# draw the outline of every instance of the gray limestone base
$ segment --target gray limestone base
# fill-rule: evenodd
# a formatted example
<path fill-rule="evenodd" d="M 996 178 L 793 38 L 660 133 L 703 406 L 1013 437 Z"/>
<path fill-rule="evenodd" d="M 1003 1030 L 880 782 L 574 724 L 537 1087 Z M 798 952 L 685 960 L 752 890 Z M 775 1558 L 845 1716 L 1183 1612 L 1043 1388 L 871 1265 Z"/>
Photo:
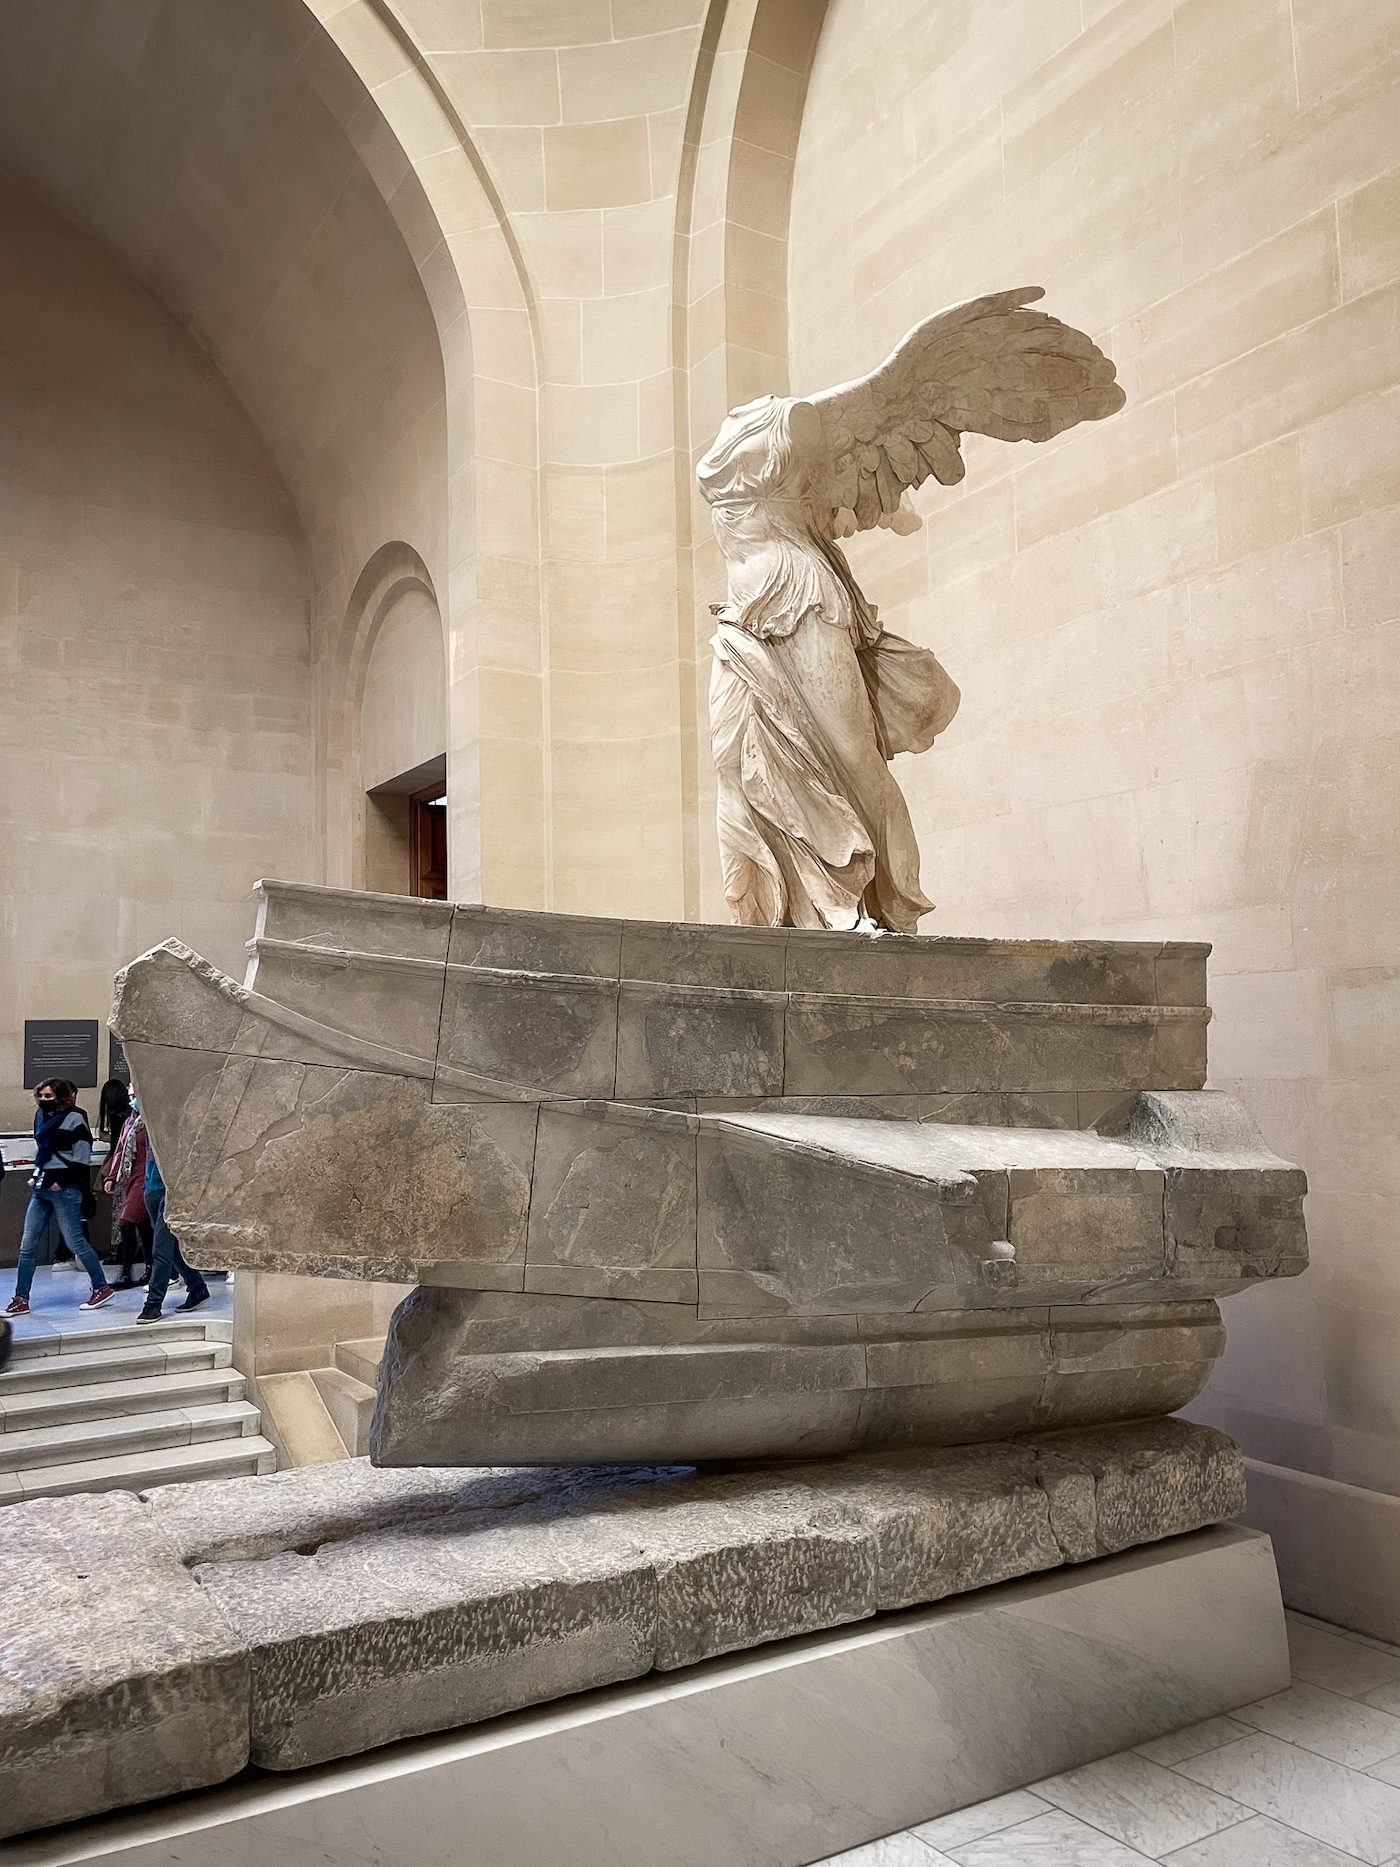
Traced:
<path fill-rule="evenodd" d="M 1224 1524 L 1085 1564 L 572 1698 L 566 1702 L 282 1777 L 245 1777 L 229 1786 L 11 1842 L 4 1852 L 15 1867 L 106 1861 L 125 1867 L 307 1867 L 326 1861 L 396 1867 L 660 1867 L 794 1867 L 1226 1711 L 1288 1685 L 1284 1617 L 1269 1539 L 1258 1533 Z"/>

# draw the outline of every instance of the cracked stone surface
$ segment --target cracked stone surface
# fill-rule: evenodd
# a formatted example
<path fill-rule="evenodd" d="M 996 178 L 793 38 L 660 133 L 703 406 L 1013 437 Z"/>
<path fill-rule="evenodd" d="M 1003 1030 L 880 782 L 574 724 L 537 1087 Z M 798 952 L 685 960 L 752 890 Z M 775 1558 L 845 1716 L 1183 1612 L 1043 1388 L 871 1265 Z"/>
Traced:
<path fill-rule="evenodd" d="M 196 1585 L 142 1502 L 123 1492 L 35 1500 L 0 1512 L 0 1597 L 6 1604 L 0 1659 L 0 1835 L 11 1835 L 223 1781 L 245 1766 L 249 1751 L 250 1655 L 248 1644 Z"/>
<path fill-rule="evenodd" d="M 140 1499 L 117 1493 L 19 1504 L 0 1513 L 0 1579 L 16 1604 L 0 1681 L 0 1829 L 12 1834 L 226 1779 L 248 1762 L 287 1771 L 435 1730 L 451 1729 L 570 1694 L 927 1602 L 1195 1529 L 1238 1513 L 1243 1503 L 1242 1458 L 1223 1434 L 1170 1418 L 984 1444 L 710 1470 L 679 1466 L 386 1472 L 361 1461 L 158 1490 Z"/>

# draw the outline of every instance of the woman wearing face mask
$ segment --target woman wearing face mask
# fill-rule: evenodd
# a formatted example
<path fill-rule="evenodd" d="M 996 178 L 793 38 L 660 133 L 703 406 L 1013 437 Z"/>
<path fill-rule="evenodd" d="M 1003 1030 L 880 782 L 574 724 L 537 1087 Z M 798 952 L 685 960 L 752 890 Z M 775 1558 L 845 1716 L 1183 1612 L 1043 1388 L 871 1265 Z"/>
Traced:
<path fill-rule="evenodd" d="M 76 1107 L 76 1088 L 66 1079 L 48 1079 L 36 1089 L 37 1112 L 34 1127 L 36 1158 L 20 1249 L 14 1297 L 4 1312 L 8 1316 L 27 1314 L 37 1251 L 52 1218 L 57 1220 L 61 1235 L 92 1280 L 92 1292 L 81 1308 L 88 1311 L 103 1306 L 115 1294 L 104 1278 L 101 1262 L 84 1235 L 82 1225 L 83 1197 L 89 1186 L 92 1136 L 85 1117 Z"/>
<path fill-rule="evenodd" d="M 148 1140 L 136 1096 L 131 1093 L 127 1115 L 115 1139 L 102 1186 L 112 1198 L 119 1225 L 119 1248 L 122 1274 L 113 1288 L 127 1289 L 147 1284 L 153 1258 L 152 1229 L 143 1194 Z M 139 1280 L 133 1277 L 135 1256 L 139 1244 L 146 1267 Z"/>

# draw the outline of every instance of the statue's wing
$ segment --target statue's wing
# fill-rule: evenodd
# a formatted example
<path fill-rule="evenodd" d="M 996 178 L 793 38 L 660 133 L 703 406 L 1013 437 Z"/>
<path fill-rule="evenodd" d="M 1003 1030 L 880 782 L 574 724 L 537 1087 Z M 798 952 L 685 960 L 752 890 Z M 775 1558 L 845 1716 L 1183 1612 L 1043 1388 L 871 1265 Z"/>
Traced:
<path fill-rule="evenodd" d="M 1044 295 L 1041 287 L 1027 287 L 981 297 L 935 314 L 909 332 L 884 363 L 867 376 L 807 398 L 819 412 L 828 449 L 831 507 L 855 515 L 837 527 L 838 534 L 893 522 L 904 489 L 918 486 L 931 474 L 946 486 L 960 481 L 966 473 L 959 446 L 962 433 L 971 430 L 1005 440 L 1044 441 L 1083 420 L 1100 420 L 1124 406 L 1124 393 L 1115 380 L 1115 366 L 1086 335 L 1026 305 Z"/>

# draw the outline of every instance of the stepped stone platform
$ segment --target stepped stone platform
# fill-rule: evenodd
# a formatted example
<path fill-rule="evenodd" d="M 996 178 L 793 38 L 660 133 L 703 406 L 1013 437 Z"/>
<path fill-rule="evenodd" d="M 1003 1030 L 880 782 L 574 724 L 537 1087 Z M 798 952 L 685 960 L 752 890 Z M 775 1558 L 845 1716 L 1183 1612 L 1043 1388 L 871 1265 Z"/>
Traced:
<path fill-rule="evenodd" d="M 0 1589 L 27 1610 L 11 1620 L 0 1690 L 0 1832 L 10 1835 L 228 1780 L 249 1763 L 284 1772 L 629 1680 L 1102 1557 L 1219 1522 L 1243 1508 L 1243 1466 L 1234 1444 L 1207 1428 L 1159 1420 L 992 1444 L 703 1473 L 681 1468 L 383 1472 L 361 1461 L 149 1492 L 38 1500 L 0 1512 Z"/>

